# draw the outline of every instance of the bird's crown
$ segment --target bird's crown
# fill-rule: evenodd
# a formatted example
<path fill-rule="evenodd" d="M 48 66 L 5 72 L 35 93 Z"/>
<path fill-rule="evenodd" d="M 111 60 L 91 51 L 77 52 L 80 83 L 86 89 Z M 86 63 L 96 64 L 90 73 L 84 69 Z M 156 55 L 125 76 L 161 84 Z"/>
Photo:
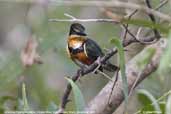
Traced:
<path fill-rule="evenodd" d="M 85 27 L 79 23 L 73 23 L 72 25 L 71 23 L 69 35 L 77 35 L 86 36 L 85 31 Z"/>

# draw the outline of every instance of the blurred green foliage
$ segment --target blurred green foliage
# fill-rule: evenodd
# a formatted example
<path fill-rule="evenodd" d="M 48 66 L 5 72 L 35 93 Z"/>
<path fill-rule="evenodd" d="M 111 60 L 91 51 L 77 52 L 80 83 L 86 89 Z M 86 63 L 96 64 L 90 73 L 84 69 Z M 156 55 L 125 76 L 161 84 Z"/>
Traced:
<path fill-rule="evenodd" d="M 122 45 L 121 39 L 120 41 L 118 38 L 114 38 L 116 39 L 112 39 L 111 41 L 112 45 L 113 43 L 115 47 L 116 46 L 117 49 L 119 54 L 119 66 L 121 70 L 122 81 L 123 85 L 123 89 L 125 100 L 126 101 L 125 106 L 127 105 L 128 101 L 128 84 L 126 76 L 125 60 L 124 47 Z"/>
<path fill-rule="evenodd" d="M 80 112 L 78 111 L 83 111 L 85 106 L 86 106 L 85 103 L 85 101 L 82 93 L 78 86 L 70 79 L 68 78 L 66 78 L 67 80 L 71 85 L 73 90 L 74 96 L 74 98 L 76 110 L 76 111 Z"/>

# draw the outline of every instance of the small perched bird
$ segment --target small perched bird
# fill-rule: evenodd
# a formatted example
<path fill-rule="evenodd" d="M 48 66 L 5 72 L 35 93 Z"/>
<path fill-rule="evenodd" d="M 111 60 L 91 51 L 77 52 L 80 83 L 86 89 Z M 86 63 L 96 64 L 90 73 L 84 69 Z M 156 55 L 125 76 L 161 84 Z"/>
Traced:
<path fill-rule="evenodd" d="M 67 52 L 69 56 L 76 64 L 82 68 L 83 67 L 88 66 L 95 62 L 98 58 L 102 57 L 104 54 L 101 49 L 99 45 L 94 41 L 92 39 L 88 38 L 85 32 L 85 27 L 82 25 L 78 23 L 73 23 L 70 27 L 69 38 L 68 36 L 67 47 Z M 118 67 L 112 64 L 108 61 L 105 64 L 99 67 L 99 70 L 103 71 L 103 69 L 113 72 L 117 70 Z"/>

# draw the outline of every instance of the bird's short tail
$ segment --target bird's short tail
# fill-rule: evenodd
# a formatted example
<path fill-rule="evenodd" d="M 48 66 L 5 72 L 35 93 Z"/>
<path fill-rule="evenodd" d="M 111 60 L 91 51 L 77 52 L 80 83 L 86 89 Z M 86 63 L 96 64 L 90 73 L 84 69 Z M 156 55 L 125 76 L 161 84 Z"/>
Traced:
<path fill-rule="evenodd" d="M 106 62 L 103 67 L 103 69 L 108 70 L 106 71 L 114 72 L 119 69 L 118 67 L 114 65 L 109 62 Z"/>

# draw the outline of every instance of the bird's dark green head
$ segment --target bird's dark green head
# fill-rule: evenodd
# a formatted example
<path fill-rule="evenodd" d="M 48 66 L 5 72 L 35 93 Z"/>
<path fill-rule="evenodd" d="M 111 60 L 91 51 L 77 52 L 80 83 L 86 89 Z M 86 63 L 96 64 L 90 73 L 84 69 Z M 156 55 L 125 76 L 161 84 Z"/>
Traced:
<path fill-rule="evenodd" d="M 74 23 L 70 26 L 70 30 L 69 35 L 75 35 L 86 36 L 85 29 L 86 28 L 82 25 L 78 23 Z"/>

